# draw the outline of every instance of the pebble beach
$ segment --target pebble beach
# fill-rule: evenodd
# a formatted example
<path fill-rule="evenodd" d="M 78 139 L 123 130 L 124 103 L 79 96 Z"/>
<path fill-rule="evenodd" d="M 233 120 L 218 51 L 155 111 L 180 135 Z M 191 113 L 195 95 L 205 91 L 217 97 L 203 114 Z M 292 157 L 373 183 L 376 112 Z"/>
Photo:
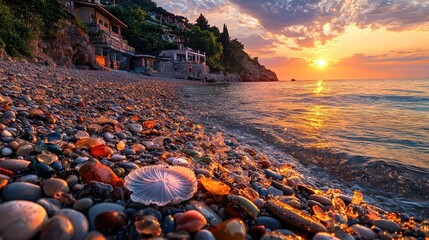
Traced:
<path fill-rule="evenodd" d="M 181 88 L 194 84 L 205 84 L 185 80 L 161 79 L 128 73 L 55 68 L 20 62 L 0 62 L 0 239 L 179 239 L 213 240 L 232 239 L 316 239 L 429 239 L 429 220 L 416 218 L 403 213 L 388 212 L 365 201 L 365 196 L 358 190 L 352 195 L 343 194 L 340 189 L 320 189 L 307 182 L 305 176 L 297 172 L 291 164 L 275 161 L 268 155 L 251 146 L 241 143 L 230 134 L 215 131 L 191 119 L 181 105 Z"/>

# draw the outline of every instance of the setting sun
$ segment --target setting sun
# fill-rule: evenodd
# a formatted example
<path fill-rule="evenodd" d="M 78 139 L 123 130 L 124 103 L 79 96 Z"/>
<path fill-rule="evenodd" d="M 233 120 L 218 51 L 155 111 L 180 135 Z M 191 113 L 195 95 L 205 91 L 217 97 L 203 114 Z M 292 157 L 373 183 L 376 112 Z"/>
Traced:
<path fill-rule="evenodd" d="M 326 67 L 327 65 L 327 61 L 324 59 L 318 59 L 316 62 L 317 67 L 322 68 Z"/>

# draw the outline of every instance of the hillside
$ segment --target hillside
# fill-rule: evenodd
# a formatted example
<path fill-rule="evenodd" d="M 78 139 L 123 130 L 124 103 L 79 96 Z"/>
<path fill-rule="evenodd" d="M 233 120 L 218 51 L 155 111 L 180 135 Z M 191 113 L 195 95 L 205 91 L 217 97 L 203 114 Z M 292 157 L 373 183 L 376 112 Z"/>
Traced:
<path fill-rule="evenodd" d="M 253 59 L 244 51 L 244 45 L 236 39 L 231 39 L 225 24 L 222 32 L 215 26 L 211 26 L 202 14 L 194 23 L 189 23 L 189 20 L 182 16 L 177 16 L 158 6 L 152 0 L 122 0 L 114 6 L 110 0 L 101 1 L 110 12 L 128 26 L 122 33 L 129 45 L 135 49 L 136 54 L 158 55 L 161 50 L 176 49 L 179 44 L 206 53 L 207 57 L 206 62 L 212 73 L 222 73 L 232 81 L 277 81 L 276 74 L 260 65 L 257 58 Z M 97 68 L 94 49 L 90 43 L 89 29 L 78 19 L 67 12 L 62 4 L 55 0 L 37 0 L 26 2 L 15 0 L 0 0 L 0 57 L 4 59 L 10 56 L 14 58 L 26 58 L 41 63 L 53 66 L 77 67 L 88 66 L 93 69 Z M 164 17 L 173 17 L 180 20 L 180 24 L 172 24 L 158 19 Z M 169 40 L 165 36 L 174 37 L 174 41 Z"/>

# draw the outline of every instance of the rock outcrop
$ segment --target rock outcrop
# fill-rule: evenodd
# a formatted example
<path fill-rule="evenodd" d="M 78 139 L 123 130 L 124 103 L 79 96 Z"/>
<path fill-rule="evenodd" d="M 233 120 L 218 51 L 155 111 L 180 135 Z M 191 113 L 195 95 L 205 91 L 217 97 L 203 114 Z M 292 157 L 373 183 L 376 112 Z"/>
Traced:
<path fill-rule="evenodd" d="M 242 63 L 243 69 L 239 72 L 240 78 L 241 76 L 241 81 L 253 82 L 256 81 L 278 81 L 278 79 L 275 73 L 260 64 L 257 58 L 252 59 L 248 56 L 244 56 L 242 59 Z"/>
<path fill-rule="evenodd" d="M 76 67 L 87 66 L 92 69 L 97 69 L 98 67 L 95 60 L 95 52 L 94 48 L 91 44 L 88 36 L 84 31 L 72 24 L 70 20 L 60 20 L 57 24 L 57 30 L 53 36 L 49 38 L 43 38 L 34 42 L 33 46 L 34 48 L 34 55 L 37 61 L 37 62 L 52 66 L 71 67 Z"/>

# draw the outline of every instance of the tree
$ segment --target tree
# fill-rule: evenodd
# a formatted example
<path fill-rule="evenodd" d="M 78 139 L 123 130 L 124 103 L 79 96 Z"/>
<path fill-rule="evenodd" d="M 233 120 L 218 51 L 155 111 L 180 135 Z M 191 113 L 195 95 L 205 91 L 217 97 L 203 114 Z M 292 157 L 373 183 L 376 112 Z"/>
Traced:
<path fill-rule="evenodd" d="M 199 26 L 195 26 L 187 33 L 187 37 L 189 40 L 189 46 L 195 50 L 199 50 L 206 53 L 207 59 L 207 63 L 212 70 L 219 70 L 221 66 L 219 65 L 219 61 L 222 54 L 222 46 L 217 40 L 216 36 L 211 32 L 206 30 L 202 30 Z"/>
<path fill-rule="evenodd" d="M 196 24 L 195 25 L 200 27 L 201 30 L 209 30 L 210 26 L 207 19 L 201 14 L 200 15 L 196 20 Z"/>
<path fill-rule="evenodd" d="M 223 50 L 223 54 L 222 58 L 225 59 L 229 58 L 230 56 L 230 38 L 228 30 L 226 25 L 224 23 L 223 28 L 223 32 L 221 33 L 220 40 L 221 45 L 222 43 Z"/>

